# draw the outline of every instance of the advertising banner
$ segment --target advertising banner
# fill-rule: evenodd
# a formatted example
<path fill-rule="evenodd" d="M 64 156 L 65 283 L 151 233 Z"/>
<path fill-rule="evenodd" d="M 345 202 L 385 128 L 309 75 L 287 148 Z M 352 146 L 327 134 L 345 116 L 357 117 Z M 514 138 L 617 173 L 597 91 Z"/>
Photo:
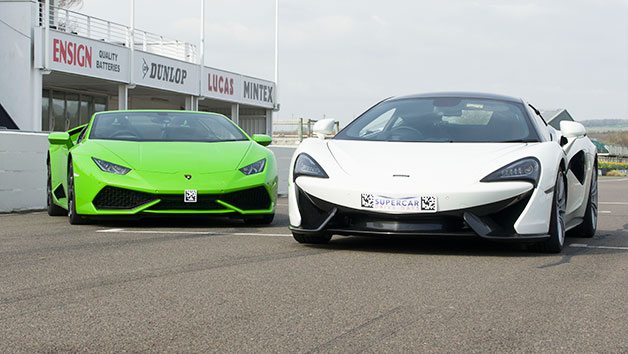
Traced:
<path fill-rule="evenodd" d="M 55 31 L 50 31 L 50 66 L 52 70 L 106 79 L 121 82 L 128 82 L 129 78 L 129 62 L 130 50 L 124 47 L 119 46 L 100 41 L 93 40 L 64 33 Z"/>
<path fill-rule="evenodd" d="M 239 102 L 242 95 L 242 79 L 241 75 L 216 69 L 207 67 L 203 67 L 201 78 L 201 95 L 209 98 L 213 98 L 235 102 Z"/>
<path fill-rule="evenodd" d="M 194 64 L 151 54 L 136 50 L 134 56 L 134 78 L 135 84 L 150 87 L 194 95 L 199 95 L 199 66 Z"/>
<path fill-rule="evenodd" d="M 102 41 L 90 39 L 67 33 L 51 30 L 49 60 L 51 70 L 86 76 L 123 83 L 131 83 L 131 70 L 133 70 L 133 84 L 183 94 L 199 96 L 225 101 L 267 108 L 276 108 L 276 85 L 272 82 L 209 67 L 200 68 L 198 64 L 187 62 L 137 50 L 132 64 L 130 48 Z M 37 46 L 35 52 L 35 67 L 42 68 L 44 55 L 43 46 Z M 38 33 L 36 43 L 43 43 L 43 31 Z"/>
<path fill-rule="evenodd" d="M 240 102 L 257 106 L 268 108 L 273 108 L 275 105 L 276 92 L 274 83 L 268 81 L 242 76 L 242 96 Z"/>

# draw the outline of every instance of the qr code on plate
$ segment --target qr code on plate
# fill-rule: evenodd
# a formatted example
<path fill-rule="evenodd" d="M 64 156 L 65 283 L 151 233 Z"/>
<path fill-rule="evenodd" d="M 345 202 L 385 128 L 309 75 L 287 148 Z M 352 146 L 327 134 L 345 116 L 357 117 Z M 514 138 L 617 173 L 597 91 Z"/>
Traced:
<path fill-rule="evenodd" d="M 437 206 L 436 203 L 436 197 L 432 196 L 427 196 L 429 197 L 421 197 L 421 210 L 424 211 L 436 211 Z"/>
<path fill-rule="evenodd" d="M 197 190 L 185 190 L 184 197 L 184 202 L 189 203 L 196 203 L 197 201 Z"/>
<path fill-rule="evenodd" d="M 361 194 L 361 206 L 367 208 L 373 208 L 374 206 L 374 198 L 372 194 Z"/>

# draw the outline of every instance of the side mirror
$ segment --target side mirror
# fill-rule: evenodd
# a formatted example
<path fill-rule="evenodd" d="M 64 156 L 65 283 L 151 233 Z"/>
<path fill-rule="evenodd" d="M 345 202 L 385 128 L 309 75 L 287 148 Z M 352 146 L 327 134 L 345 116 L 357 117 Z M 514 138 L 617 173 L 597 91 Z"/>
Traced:
<path fill-rule="evenodd" d="M 319 121 L 318 121 L 314 124 L 313 131 L 317 136 L 318 138 L 323 139 L 324 139 L 326 135 L 330 135 L 334 130 L 335 120 L 333 119 L 324 119 Z"/>
<path fill-rule="evenodd" d="M 575 122 L 571 121 L 560 121 L 560 128 L 562 135 L 568 139 L 573 138 L 582 137 L 586 136 L 586 128 L 580 123 Z"/>
<path fill-rule="evenodd" d="M 264 134 L 254 134 L 252 137 L 253 140 L 259 144 L 263 146 L 267 146 L 271 144 L 272 140 L 273 139 L 269 136 Z"/>
<path fill-rule="evenodd" d="M 53 145 L 64 145 L 68 148 L 72 146 L 72 142 L 70 136 L 67 132 L 53 132 L 48 135 L 48 141 Z"/>

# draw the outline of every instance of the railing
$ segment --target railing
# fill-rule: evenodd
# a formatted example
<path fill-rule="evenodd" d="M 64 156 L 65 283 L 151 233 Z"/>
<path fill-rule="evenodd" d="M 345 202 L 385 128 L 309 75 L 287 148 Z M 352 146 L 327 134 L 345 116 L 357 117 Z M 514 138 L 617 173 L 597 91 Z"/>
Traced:
<path fill-rule="evenodd" d="M 273 140 L 277 139 L 289 141 L 300 142 L 305 138 L 309 137 L 313 137 L 313 126 L 318 120 L 299 118 L 298 119 L 284 120 L 273 120 Z M 335 128 L 334 135 L 339 132 L 339 121 L 335 121 Z"/>
<path fill-rule="evenodd" d="M 89 38 L 123 46 L 130 47 L 131 28 L 127 26 L 62 8 L 50 6 L 49 26 L 53 29 Z M 148 52 L 194 63 L 198 61 L 196 45 L 171 39 L 146 31 L 134 29 L 134 48 Z M 40 26 L 45 26 L 45 3 L 39 3 L 39 20 Z"/>

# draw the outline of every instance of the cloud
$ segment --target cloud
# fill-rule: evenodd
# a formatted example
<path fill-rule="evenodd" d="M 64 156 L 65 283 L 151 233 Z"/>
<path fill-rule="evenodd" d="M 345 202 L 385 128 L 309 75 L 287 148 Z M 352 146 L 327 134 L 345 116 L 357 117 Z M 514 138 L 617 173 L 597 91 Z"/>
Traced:
<path fill-rule="evenodd" d="M 628 65 L 628 0 L 575 0 L 563 1 L 457 0 L 439 1 L 389 0 L 382 2 L 355 0 L 280 0 L 279 69 L 280 119 L 291 115 L 316 118 L 324 114 L 347 121 L 380 99 L 393 95 L 442 90 L 475 90 L 523 96 L 539 106 L 565 107 L 578 119 L 607 116 L 628 118 Z M 273 77 L 274 39 L 274 0 L 231 0 L 207 2 L 206 31 L 206 65 L 268 79 Z M 199 29 L 194 9 L 199 8 L 199 0 L 158 1 L 137 0 L 136 22 L 138 27 L 172 38 L 198 43 Z M 128 19 L 126 0 L 109 0 L 108 2 L 86 1 L 81 13 L 95 10 L 90 15 L 125 23 Z"/>

